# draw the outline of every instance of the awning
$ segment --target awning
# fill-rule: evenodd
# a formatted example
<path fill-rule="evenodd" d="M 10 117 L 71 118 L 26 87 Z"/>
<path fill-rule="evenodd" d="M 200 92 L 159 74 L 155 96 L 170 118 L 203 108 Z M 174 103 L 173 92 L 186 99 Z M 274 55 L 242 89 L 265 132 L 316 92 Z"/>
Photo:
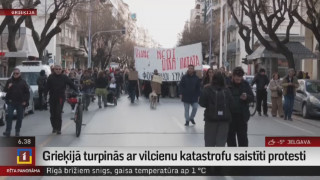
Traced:
<path fill-rule="evenodd" d="M 303 45 L 299 42 L 290 42 L 286 44 L 286 45 L 291 52 L 293 52 L 294 59 L 300 60 L 303 59 L 317 59 L 317 55 L 316 55 Z M 247 56 L 248 61 L 249 60 L 252 60 L 262 58 L 271 58 L 286 59 L 284 55 L 267 50 L 263 45 L 260 45 L 251 55 Z"/>

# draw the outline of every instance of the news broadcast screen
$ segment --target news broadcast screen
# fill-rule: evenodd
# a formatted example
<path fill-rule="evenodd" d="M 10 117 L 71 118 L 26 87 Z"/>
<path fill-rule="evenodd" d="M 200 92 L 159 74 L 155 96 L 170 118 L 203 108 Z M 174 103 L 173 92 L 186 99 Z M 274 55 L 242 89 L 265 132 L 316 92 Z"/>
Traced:
<path fill-rule="evenodd" d="M 1 0 L 0 8 L 0 180 L 54 179 L 175 179 L 274 180 L 320 180 L 320 63 L 319 58 L 320 28 L 320 2 L 316 0 L 299 1 L 295 0 L 246 0 L 52 0 Z"/>

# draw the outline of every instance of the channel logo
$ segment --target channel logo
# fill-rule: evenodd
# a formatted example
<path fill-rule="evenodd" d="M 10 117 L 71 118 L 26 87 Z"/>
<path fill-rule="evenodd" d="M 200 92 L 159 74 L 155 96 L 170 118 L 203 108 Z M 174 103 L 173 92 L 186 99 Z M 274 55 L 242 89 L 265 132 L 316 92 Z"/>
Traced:
<path fill-rule="evenodd" d="M 17 164 L 32 164 L 32 149 L 17 149 Z"/>

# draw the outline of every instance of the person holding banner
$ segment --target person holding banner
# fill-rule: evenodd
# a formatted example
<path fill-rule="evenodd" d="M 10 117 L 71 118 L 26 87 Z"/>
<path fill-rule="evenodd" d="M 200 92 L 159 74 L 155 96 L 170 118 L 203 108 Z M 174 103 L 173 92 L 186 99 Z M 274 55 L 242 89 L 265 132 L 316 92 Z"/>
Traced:
<path fill-rule="evenodd" d="M 155 68 L 154 73 L 152 77 L 151 88 L 152 86 L 152 92 L 155 92 L 157 95 L 157 101 L 159 104 L 159 101 L 161 93 L 161 88 L 162 78 L 163 77 L 159 76 L 157 68 L 156 70 Z"/>
<path fill-rule="evenodd" d="M 185 126 L 189 126 L 189 122 L 190 120 L 192 124 L 195 124 L 194 118 L 196 114 L 198 106 L 198 101 L 200 94 L 200 81 L 198 77 L 197 77 L 194 69 L 194 65 L 189 65 L 188 68 L 187 74 L 183 76 L 181 80 L 179 85 L 180 87 L 180 97 L 183 103 L 184 103 L 185 115 L 185 119 L 186 121 Z M 191 115 L 189 115 L 189 108 L 191 105 L 192 109 Z"/>
<path fill-rule="evenodd" d="M 135 69 L 134 67 L 130 69 L 128 76 L 129 81 L 128 82 L 128 90 L 129 96 L 131 100 L 131 103 L 134 103 L 135 98 L 136 94 L 136 90 L 139 83 L 138 80 L 138 73 Z"/>

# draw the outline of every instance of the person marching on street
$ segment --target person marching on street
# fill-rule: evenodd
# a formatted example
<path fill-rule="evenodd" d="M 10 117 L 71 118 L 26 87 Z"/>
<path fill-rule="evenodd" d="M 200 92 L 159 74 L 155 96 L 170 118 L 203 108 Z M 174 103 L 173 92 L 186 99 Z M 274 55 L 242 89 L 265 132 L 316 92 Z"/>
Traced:
<path fill-rule="evenodd" d="M 266 117 L 268 117 L 267 97 L 267 89 L 269 82 L 269 80 L 266 74 L 265 69 L 261 68 L 259 71 L 259 72 L 254 78 L 251 84 L 252 87 L 255 83 L 256 84 L 257 94 L 257 106 L 256 108 L 259 115 L 260 117 L 261 115 L 261 104 L 263 100 L 263 112 Z"/>
<path fill-rule="evenodd" d="M 16 110 L 17 114 L 17 119 L 15 129 L 15 136 L 20 136 L 20 131 L 24 114 L 24 109 L 28 104 L 30 96 L 29 87 L 25 80 L 21 78 L 21 74 L 19 69 L 17 68 L 16 67 L 13 71 L 13 76 L 6 83 L 4 90 L 6 93 L 5 101 L 8 106 L 8 117 L 6 120 L 6 129 L 4 133 L 3 134 L 4 136 L 9 137 L 11 133 L 13 116 L 14 110 Z"/>
<path fill-rule="evenodd" d="M 74 71 L 70 71 L 69 75 L 68 76 L 73 83 L 77 88 L 78 90 L 80 86 L 80 83 L 76 76 L 76 72 Z M 67 90 L 66 90 L 68 98 L 76 98 L 76 94 L 75 96 L 74 91 L 70 86 L 67 86 Z M 72 113 L 76 112 L 75 111 L 75 104 L 73 103 L 70 104 L 71 106 Z"/>
<path fill-rule="evenodd" d="M 87 112 L 89 107 L 92 95 L 92 90 L 94 86 L 94 82 L 91 75 L 89 70 L 85 70 L 84 73 L 84 74 L 80 81 L 81 89 L 81 90 L 83 93 L 83 100 L 84 108 Z"/>
<path fill-rule="evenodd" d="M 114 76 L 116 83 L 116 97 L 119 98 L 120 98 L 120 94 L 122 94 L 122 88 L 121 88 L 123 83 L 123 79 L 119 68 L 118 67 L 115 71 L 115 75 Z"/>
<path fill-rule="evenodd" d="M 44 94 L 47 81 L 47 77 L 45 73 L 45 70 L 41 70 L 40 73 L 40 75 L 37 80 L 38 89 L 39 99 L 39 110 L 47 110 L 47 104 L 46 99 L 47 95 L 45 94 Z"/>
<path fill-rule="evenodd" d="M 213 69 L 211 68 L 209 68 L 206 72 L 205 77 L 203 79 L 202 84 L 203 88 L 204 88 L 208 87 L 212 85 L 212 81 L 215 73 Z M 224 76 L 222 72 L 221 73 L 224 79 Z"/>
<path fill-rule="evenodd" d="M 98 74 L 97 78 L 95 82 L 95 93 L 98 97 L 98 104 L 99 108 L 102 108 L 101 101 L 102 100 L 104 104 L 104 107 L 107 107 L 107 93 L 108 95 L 107 89 L 108 85 L 108 81 L 106 77 L 104 72 L 102 71 L 101 70 Z"/>
<path fill-rule="evenodd" d="M 50 108 L 50 119 L 52 127 L 53 128 L 52 133 L 54 133 L 61 134 L 62 118 L 62 105 L 63 101 L 65 98 L 65 94 L 66 86 L 69 85 L 74 91 L 79 92 L 79 91 L 69 78 L 66 75 L 62 74 L 62 69 L 61 65 L 55 65 L 54 68 L 54 73 L 49 76 L 48 79 L 46 88 L 46 92 L 49 92 L 49 96 L 50 96 L 49 100 Z"/>
<path fill-rule="evenodd" d="M 272 110 L 272 116 L 275 117 L 277 116 L 277 111 L 279 116 L 279 117 L 283 118 L 284 115 L 282 101 L 282 93 L 283 95 L 282 89 L 281 82 L 279 78 L 279 74 L 276 72 L 275 72 L 271 81 L 270 80 L 269 88 L 271 92 Z"/>
<path fill-rule="evenodd" d="M 128 91 L 130 99 L 131 99 L 131 103 L 134 103 L 135 98 L 137 93 L 140 93 L 135 91 L 139 90 L 138 89 L 138 80 L 128 80 Z M 131 68 L 129 73 L 132 72 L 136 72 L 135 68 L 133 68 L 135 67 Z"/>
<path fill-rule="evenodd" d="M 250 118 L 249 103 L 254 100 L 254 96 L 251 88 L 248 82 L 243 79 L 244 71 L 241 67 L 236 67 L 233 71 L 232 76 L 232 80 L 229 88 L 233 97 L 234 103 L 234 107 L 231 113 L 232 115 L 232 120 L 230 124 L 228 134 L 227 143 L 229 147 L 236 147 L 238 142 L 238 147 L 248 147 L 248 137 L 247 133 L 248 129 L 248 122 Z"/>
<path fill-rule="evenodd" d="M 297 79 L 298 78 L 294 76 L 295 72 L 295 70 L 293 69 L 289 69 L 288 71 L 288 75 L 283 79 L 282 83 L 284 99 L 284 120 L 288 120 L 292 121 L 292 114 L 294 103 L 294 98 L 296 94 L 296 90 L 299 86 L 299 84 Z"/>
<path fill-rule="evenodd" d="M 180 98 L 184 104 L 185 116 L 185 122 L 186 120 L 185 126 L 189 126 L 189 122 L 190 120 L 192 124 L 196 124 L 195 123 L 194 119 L 197 111 L 198 106 L 198 102 L 200 94 L 200 81 L 198 77 L 197 77 L 194 69 L 194 65 L 189 65 L 188 68 L 187 74 L 183 76 L 181 80 L 179 85 L 180 93 Z M 191 105 L 192 109 L 191 115 L 189 115 L 189 108 Z"/>
<path fill-rule="evenodd" d="M 233 108 L 233 98 L 230 90 L 226 87 L 224 77 L 221 72 L 216 72 L 214 76 L 210 85 L 206 85 L 201 94 L 199 101 L 199 105 L 205 108 L 204 118 L 205 124 L 204 131 L 205 147 L 224 147 L 227 141 L 229 125 L 231 121 L 231 112 Z"/>
<path fill-rule="evenodd" d="M 157 95 L 157 101 L 159 104 L 159 101 L 161 93 L 161 85 L 160 83 L 151 81 L 151 84 L 152 92 L 155 92 Z M 158 75 L 158 71 L 159 70 L 155 69 L 151 79 L 153 80 L 154 75 L 158 76 L 159 74 Z"/>

